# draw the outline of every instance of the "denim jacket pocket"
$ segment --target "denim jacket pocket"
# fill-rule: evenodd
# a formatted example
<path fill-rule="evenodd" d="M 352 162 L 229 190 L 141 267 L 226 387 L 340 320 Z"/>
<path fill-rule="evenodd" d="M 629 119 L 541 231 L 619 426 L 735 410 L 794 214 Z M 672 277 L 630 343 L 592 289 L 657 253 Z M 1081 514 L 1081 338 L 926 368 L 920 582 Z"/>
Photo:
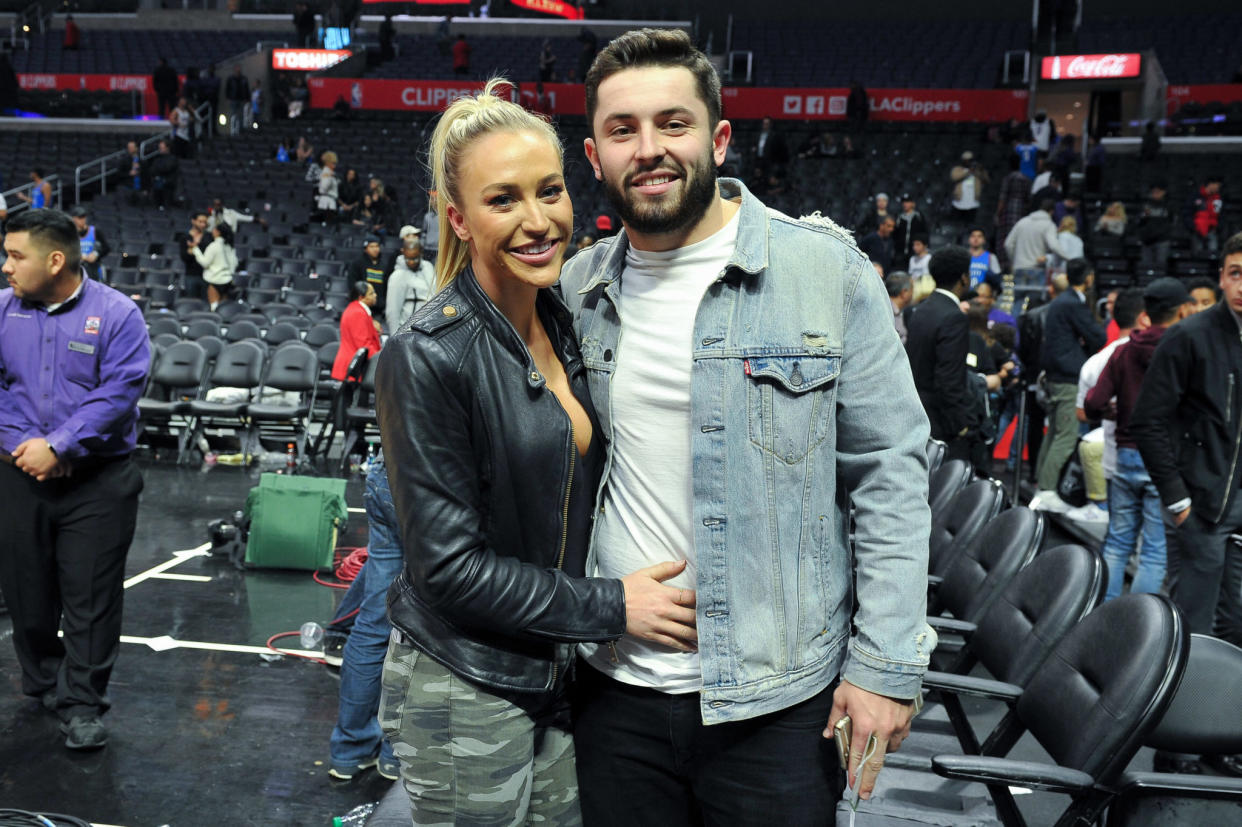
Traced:
<path fill-rule="evenodd" d="M 756 355 L 746 359 L 748 422 L 750 439 L 756 446 L 789 464 L 800 462 L 822 443 L 828 434 L 835 381 L 840 371 L 840 355 L 804 354 Z"/>

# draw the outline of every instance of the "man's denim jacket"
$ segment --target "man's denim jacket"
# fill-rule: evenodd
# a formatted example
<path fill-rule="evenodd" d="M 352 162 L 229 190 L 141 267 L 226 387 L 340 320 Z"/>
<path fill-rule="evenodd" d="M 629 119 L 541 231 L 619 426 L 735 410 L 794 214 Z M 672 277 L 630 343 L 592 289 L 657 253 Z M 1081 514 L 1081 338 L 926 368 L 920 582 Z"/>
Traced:
<path fill-rule="evenodd" d="M 846 232 L 823 218 L 795 220 L 763 205 L 738 180 L 720 179 L 721 196 L 741 201 L 737 243 L 731 259 L 697 307 L 694 326 L 691 407 L 698 634 L 702 673 L 701 714 L 705 724 L 745 719 L 786 708 L 823 690 L 840 675 L 862 689 L 906 700 L 916 695 L 937 638 L 925 621 L 930 521 L 926 451 L 929 428 L 880 278 Z M 620 282 L 628 244 L 624 233 L 586 249 L 565 265 L 560 286 L 574 316 L 593 398 L 612 464 L 611 380 L 620 352 Z M 854 552 L 850 546 L 850 503 L 855 508 Z M 593 542 L 586 572 L 595 571 Z M 860 608 L 852 614 L 855 587 Z"/>

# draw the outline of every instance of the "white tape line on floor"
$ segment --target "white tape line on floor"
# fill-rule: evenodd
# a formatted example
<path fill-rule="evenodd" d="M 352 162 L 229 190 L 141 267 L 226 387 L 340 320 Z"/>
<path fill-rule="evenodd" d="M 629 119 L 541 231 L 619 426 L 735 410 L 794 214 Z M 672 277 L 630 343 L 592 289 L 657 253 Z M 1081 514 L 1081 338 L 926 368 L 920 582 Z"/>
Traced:
<path fill-rule="evenodd" d="M 179 565 L 186 560 L 198 556 L 208 556 L 211 543 L 205 543 L 196 548 L 173 552 L 174 556 L 170 559 L 130 578 L 123 583 L 125 589 L 129 588 Z"/>
<path fill-rule="evenodd" d="M 121 642 L 148 646 L 155 651 L 164 651 L 179 648 L 252 654 L 274 654 L 278 652 L 284 654 L 323 657 L 323 650 L 311 650 L 278 648 L 274 650 L 268 647 L 195 641 L 179 640 L 166 635 L 152 638 L 122 635 Z"/>

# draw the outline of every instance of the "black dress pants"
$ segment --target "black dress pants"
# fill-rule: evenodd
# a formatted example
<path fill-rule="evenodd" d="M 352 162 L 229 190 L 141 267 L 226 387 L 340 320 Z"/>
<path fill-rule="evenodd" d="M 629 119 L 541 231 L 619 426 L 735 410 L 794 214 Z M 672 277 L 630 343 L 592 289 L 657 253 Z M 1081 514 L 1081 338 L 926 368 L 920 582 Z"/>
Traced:
<path fill-rule="evenodd" d="M 22 672 L 22 692 L 35 697 L 55 689 L 61 719 L 104 713 L 110 705 L 105 692 L 120 646 L 124 572 L 127 553 L 134 533 L 139 495 L 144 485 L 140 471 L 128 457 L 84 465 L 65 478 L 40 482 L 13 466 L 0 463 L 0 575 L 0 586 L 13 620 L 13 642 Z"/>
<path fill-rule="evenodd" d="M 574 739 L 584 827 L 773 827 L 820 827 L 831 824 L 844 784 L 833 740 L 822 737 L 834 701 L 831 685 L 807 700 L 780 711 L 746 720 L 703 726 L 698 692 L 674 695 L 618 682 L 579 660 L 574 691 Z"/>

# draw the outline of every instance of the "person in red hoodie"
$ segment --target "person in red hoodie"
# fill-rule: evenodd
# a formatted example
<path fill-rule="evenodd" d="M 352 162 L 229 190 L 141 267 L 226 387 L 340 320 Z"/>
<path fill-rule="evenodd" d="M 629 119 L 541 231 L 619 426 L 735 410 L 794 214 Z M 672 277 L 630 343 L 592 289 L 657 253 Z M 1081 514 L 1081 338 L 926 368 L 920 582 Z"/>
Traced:
<path fill-rule="evenodd" d="M 81 31 L 72 15 L 67 15 L 65 21 L 65 29 L 62 47 L 65 50 L 79 50 L 81 41 Z"/>
<path fill-rule="evenodd" d="M 377 295 L 373 286 L 367 282 L 359 280 L 352 283 L 350 295 L 351 300 L 343 312 L 340 323 L 340 343 L 331 374 L 332 378 L 339 381 L 345 379 L 350 361 L 357 350 L 363 348 L 367 350 L 369 359 L 378 353 L 381 347 L 380 337 L 381 323 L 372 317 L 372 310 L 377 300 Z"/>
<path fill-rule="evenodd" d="M 1131 585 L 1131 593 L 1159 593 L 1166 571 L 1166 541 L 1161 498 L 1145 467 L 1129 425 L 1148 365 L 1167 328 L 1193 313 L 1193 299 L 1182 282 L 1176 278 L 1164 277 L 1153 281 L 1144 289 L 1144 308 L 1151 322 L 1149 327 L 1132 331 L 1128 342 L 1117 349 L 1110 358 L 1098 381 L 1085 398 L 1084 408 L 1088 417 L 1116 419 L 1117 468 L 1109 485 L 1109 521 L 1102 552 L 1108 570 L 1107 601 L 1120 596 L 1127 564 L 1137 545 L 1141 530 L 1142 545 L 1137 572 Z"/>
<path fill-rule="evenodd" d="M 1195 254 L 1215 258 L 1219 250 L 1218 225 L 1223 206 L 1221 194 L 1222 179 L 1218 174 L 1208 178 L 1188 207 L 1188 228 L 1191 233 L 1192 249 Z"/>

